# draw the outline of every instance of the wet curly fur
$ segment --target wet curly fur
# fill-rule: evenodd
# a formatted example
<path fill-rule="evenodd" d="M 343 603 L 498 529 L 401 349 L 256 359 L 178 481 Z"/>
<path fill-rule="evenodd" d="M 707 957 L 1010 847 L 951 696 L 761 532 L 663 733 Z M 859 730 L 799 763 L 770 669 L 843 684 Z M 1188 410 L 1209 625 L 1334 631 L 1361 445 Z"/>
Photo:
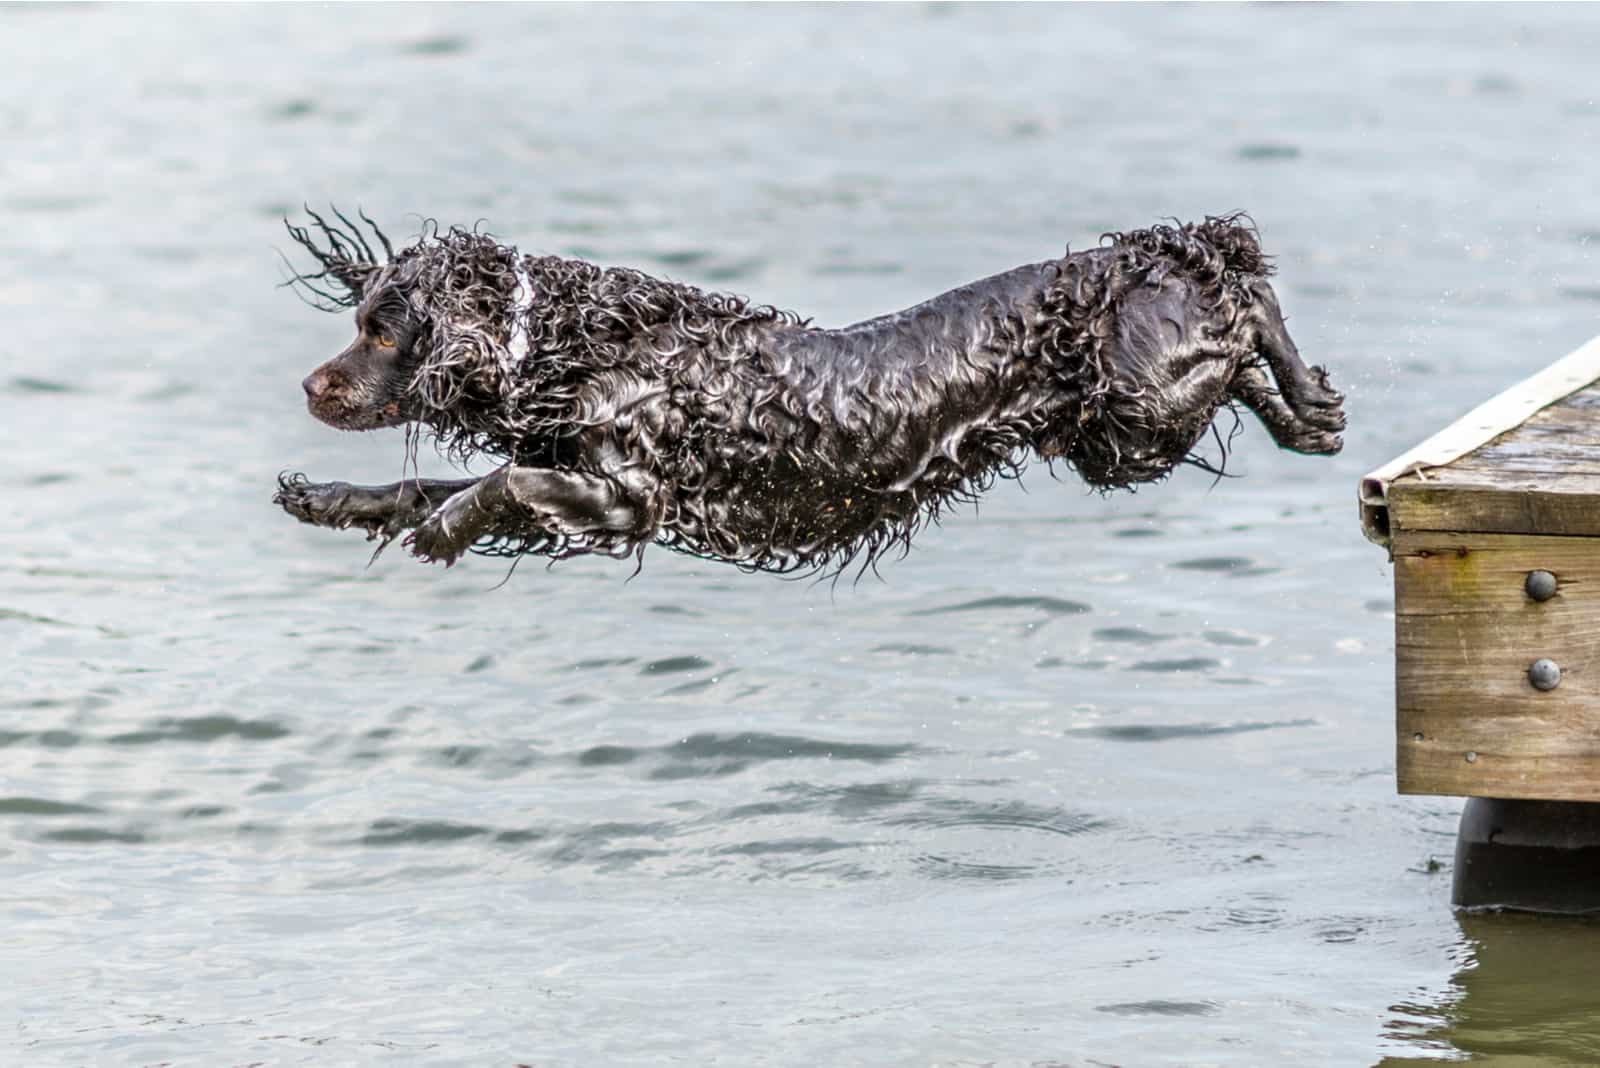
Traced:
<path fill-rule="evenodd" d="M 415 423 L 458 460 L 492 454 L 506 464 L 485 479 L 372 487 L 284 479 L 277 499 L 292 515 L 325 526 L 359 526 L 386 540 L 411 529 L 407 544 L 422 559 L 451 561 L 465 550 L 508 555 L 636 554 L 651 543 L 765 572 L 830 569 L 906 547 L 920 526 L 1021 470 L 1030 456 L 1064 461 L 1095 487 L 1118 488 L 1161 479 L 1184 460 L 1219 470 L 1193 453 L 1222 407 L 1237 401 L 1260 416 L 1280 445 L 1303 452 L 1336 453 L 1345 417 L 1323 371 L 1301 364 L 1282 322 L 1254 227 L 1239 215 L 1105 235 L 1101 247 L 997 274 L 901 312 L 838 329 L 819 329 L 792 313 L 638 272 L 552 256 L 526 256 L 482 233 L 427 227 L 417 242 L 399 251 L 363 216 L 385 253 L 381 258 L 350 219 L 332 225 L 313 213 L 315 228 L 288 228 L 322 269 L 292 277 L 325 310 L 357 309 L 358 341 L 305 380 L 309 406 L 325 422 L 352 430 Z"/>

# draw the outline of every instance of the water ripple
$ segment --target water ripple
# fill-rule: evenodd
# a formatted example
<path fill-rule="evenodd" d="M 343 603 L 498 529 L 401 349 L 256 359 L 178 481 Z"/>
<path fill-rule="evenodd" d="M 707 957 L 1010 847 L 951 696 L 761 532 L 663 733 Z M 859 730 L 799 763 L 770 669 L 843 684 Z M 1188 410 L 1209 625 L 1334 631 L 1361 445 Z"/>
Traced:
<path fill-rule="evenodd" d="M 961 799 L 941 799 L 928 804 L 925 812 L 909 814 L 885 821 L 890 825 L 933 832 L 934 848 L 916 850 L 910 859 L 914 869 L 934 879 L 1010 881 L 1062 873 L 1070 867 L 1075 854 L 1048 843 L 1053 837 L 1071 837 L 1112 827 L 1110 821 L 1084 813 L 1032 806 L 1020 803 L 984 804 Z"/>
<path fill-rule="evenodd" d="M 114 745 L 144 745 L 163 742 L 209 742 L 231 737 L 252 741 L 269 741 L 288 736 L 289 730 L 277 723 L 265 720 L 242 719 L 225 715 L 189 717 L 167 717 L 157 720 L 145 729 L 113 735 L 105 740 Z"/>
<path fill-rule="evenodd" d="M 1312 719 L 1297 719 L 1286 721 L 1258 722 L 1245 722 L 1229 724 L 1200 723 L 1180 724 L 1097 725 L 1070 729 L 1067 733 L 1084 735 L 1118 741 L 1153 742 L 1228 735 L 1284 728 L 1311 726 L 1317 722 Z"/>
<path fill-rule="evenodd" d="M 451 843 L 489 835 L 492 831 L 487 827 L 443 821 L 413 821 L 394 819 L 382 819 L 373 822 L 367 831 L 359 840 L 359 844 L 374 846 Z"/>
<path fill-rule="evenodd" d="M 1152 632 L 1136 626 L 1124 626 L 1095 629 L 1091 634 L 1094 639 L 1104 641 L 1149 645 L 1171 640 L 1175 635 Z"/>
<path fill-rule="evenodd" d="M 0 797 L 0 815 L 53 816 L 99 814 L 105 810 L 91 805 L 53 801 L 46 799 L 27 797 Z"/>
<path fill-rule="evenodd" d="M 1216 1015 L 1222 1009 L 1218 1003 L 1210 1001 L 1180 1001 L 1160 999 L 1152 999 L 1144 1001 L 1095 1006 L 1095 1011 L 1116 1015 L 1133 1016 L 1159 1016 L 1172 1017 Z"/>
<path fill-rule="evenodd" d="M 1174 562 L 1169 566 L 1179 569 L 1207 572 L 1230 573 L 1252 568 L 1254 561 L 1247 557 L 1231 556 L 1208 556 Z"/>
<path fill-rule="evenodd" d="M 439 34 L 416 39 L 405 44 L 401 49 L 403 53 L 419 56 L 444 56 L 462 53 L 468 50 L 470 43 L 468 38 L 459 35 Z"/>
<path fill-rule="evenodd" d="M 1135 662 L 1128 670 L 1157 673 L 1184 673 L 1208 671 L 1221 666 L 1221 662 L 1213 658 L 1199 657 L 1161 659 Z"/>
<path fill-rule="evenodd" d="M 655 660 L 647 663 L 640 670 L 641 675 L 660 675 L 707 669 L 714 666 L 711 661 L 699 656 L 685 655 Z"/>
<path fill-rule="evenodd" d="M 616 766 L 642 761 L 654 764 L 648 773 L 650 778 L 666 780 L 728 776 L 757 764 L 775 761 L 815 759 L 850 761 L 878 764 L 899 760 L 920 750 L 915 744 L 885 744 L 834 742 L 804 737 L 753 732 L 734 734 L 700 733 L 663 746 L 634 747 L 617 745 L 596 746 L 579 753 L 575 762 L 584 767 Z"/>
<path fill-rule="evenodd" d="M 951 605 L 919 610 L 909 613 L 914 616 L 931 616 L 943 614 L 1000 610 L 1029 609 L 1042 611 L 1052 615 L 1074 615 L 1091 612 L 1091 606 L 1080 602 L 1048 596 L 992 596 Z"/>
<path fill-rule="evenodd" d="M 91 827 L 78 827 L 46 832 L 38 837 L 42 841 L 66 844 L 93 845 L 108 844 L 140 844 L 146 842 L 146 836 L 142 833 L 134 831 L 117 831 L 108 829 Z"/>

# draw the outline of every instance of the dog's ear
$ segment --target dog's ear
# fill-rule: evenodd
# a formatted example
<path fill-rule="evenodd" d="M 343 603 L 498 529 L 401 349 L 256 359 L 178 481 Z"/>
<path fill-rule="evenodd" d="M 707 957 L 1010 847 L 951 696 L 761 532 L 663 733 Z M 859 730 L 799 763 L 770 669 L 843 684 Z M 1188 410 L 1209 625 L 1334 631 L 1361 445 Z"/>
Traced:
<path fill-rule="evenodd" d="M 292 239 L 308 251 L 322 268 L 318 272 L 308 274 L 297 271 L 290 265 L 291 277 L 283 284 L 299 287 L 311 295 L 311 304 L 328 311 L 356 307 L 360 302 L 367 283 L 380 269 L 382 265 L 359 227 L 335 208 L 332 212 L 343 226 L 330 224 L 307 206 L 306 211 L 326 244 L 320 243 L 309 227 L 293 225 L 285 218 L 284 225 Z M 370 228 L 385 251 L 385 263 L 393 259 L 394 251 L 390 241 L 364 213 L 358 212 L 359 217 Z"/>

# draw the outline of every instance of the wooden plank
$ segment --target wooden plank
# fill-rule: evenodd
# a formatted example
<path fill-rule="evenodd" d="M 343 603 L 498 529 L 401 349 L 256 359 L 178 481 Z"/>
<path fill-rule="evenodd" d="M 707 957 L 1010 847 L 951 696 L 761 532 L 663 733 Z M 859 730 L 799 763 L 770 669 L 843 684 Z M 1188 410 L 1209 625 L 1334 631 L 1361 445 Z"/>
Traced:
<path fill-rule="evenodd" d="M 1600 801 L 1600 545 L 1583 538 L 1405 531 L 1393 543 L 1396 583 L 1396 707 L 1397 777 L 1400 793 Z M 1559 579 L 1557 596 L 1540 604 L 1524 593 L 1525 575 L 1535 569 L 1549 570 Z M 1559 686 L 1548 692 L 1535 689 L 1526 676 L 1530 664 L 1547 657 L 1563 669 Z"/>
<path fill-rule="evenodd" d="M 1595 427 L 1596 413 L 1600 408 L 1600 391 L 1592 386 L 1572 395 L 1537 413 L 1522 424 L 1507 433 L 1520 434 L 1545 427 L 1560 432 L 1582 432 L 1592 435 Z"/>
<path fill-rule="evenodd" d="M 1358 495 L 1362 525 L 1367 538 L 1387 546 L 1395 527 L 1388 498 L 1391 486 L 1407 474 L 1444 466 L 1524 422 L 1536 413 L 1600 380 L 1600 336 L 1567 356 L 1490 399 L 1427 440 L 1365 476 L 1359 484 Z"/>
<path fill-rule="evenodd" d="M 1519 435 L 1513 439 L 1501 441 L 1480 448 L 1445 470 L 1453 470 L 1457 465 L 1492 471 L 1517 465 L 1525 469 L 1566 473 L 1596 473 L 1600 468 L 1600 442 Z M 1595 429 L 1600 429 L 1600 417 L 1596 417 Z"/>
<path fill-rule="evenodd" d="M 1600 391 L 1592 387 L 1536 414 L 1523 424 L 1501 434 L 1445 466 L 1403 476 L 1395 481 L 1458 481 L 1479 483 L 1496 481 L 1496 476 L 1509 472 L 1540 472 L 1550 474 L 1600 474 L 1600 410 L 1572 406 L 1578 397 L 1600 396 Z"/>
<path fill-rule="evenodd" d="M 1600 465 L 1583 459 L 1571 459 L 1555 460 L 1548 456 L 1497 454 L 1492 460 L 1464 459 L 1456 462 L 1447 468 L 1438 469 L 1432 481 L 1442 484 L 1489 486 L 1501 480 L 1527 481 L 1529 476 L 1540 476 L 1546 480 L 1571 475 L 1600 476 Z"/>
<path fill-rule="evenodd" d="M 1589 389 L 1535 415 L 1526 422 L 1444 466 L 1402 476 L 1396 483 L 1417 481 L 1492 484 L 1511 474 L 1537 473 L 1547 475 L 1586 474 L 1600 475 L 1600 409 L 1572 407 L 1574 397 L 1600 396 L 1600 390 Z"/>
<path fill-rule="evenodd" d="M 1600 537 L 1600 474 L 1550 474 L 1514 471 L 1488 472 L 1469 468 L 1445 468 L 1426 482 L 1413 476 L 1391 484 L 1387 494 L 1387 520 L 1394 531 L 1476 532 Z"/>
<path fill-rule="evenodd" d="M 1483 534 L 1463 535 L 1407 531 L 1395 538 L 1396 612 L 1417 615 L 1440 615 L 1479 612 L 1496 614 L 1513 627 L 1527 628 L 1554 620 L 1564 626 L 1578 621 L 1565 619 L 1565 613 L 1586 609 L 1591 598 L 1600 609 L 1600 544 L 1584 538 Z M 1549 571 L 1558 579 L 1557 595 L 1542 603 L 1527 598 L 1524 588 L 1526 572 L 1537 569 Z"/>
<path fill-rule="evenodd" d="M 1536 414 L 1523 424 L 1504 433 L 1433 473 L 1435 480 L 1491 481 L 1508 473 L 1583 474 L 1600 474 L 1600 409 L 1576 406 L 1573 402 L 1578 398 L 1600 397 L 1600 390 L 1590 388 Z"/>
<path fill-rule="evenodd" d="M 1561 401 L 1562 406 L 1571 409 L 1600 409 L 1600 390 L 1591 386 L 1568 396 Z"/>

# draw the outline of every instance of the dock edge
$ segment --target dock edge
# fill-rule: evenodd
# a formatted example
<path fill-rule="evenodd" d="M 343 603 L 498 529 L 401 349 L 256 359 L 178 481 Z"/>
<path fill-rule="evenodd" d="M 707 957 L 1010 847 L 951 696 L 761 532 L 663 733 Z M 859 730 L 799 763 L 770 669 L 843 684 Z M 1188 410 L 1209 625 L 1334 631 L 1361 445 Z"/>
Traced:
<path fill-rule="evenodd" d="M 1411 473 L 1425 478 L 1427 469 L 1444 466 L 1526 421 L 1530 416 L 1600 379 L 1600 335 L 1571 353 L 1474 408 L 1449 426 L 1364 476 L 1357 489 L 1362 529 L 1367 539 L 1388 549 L 1392 536 L 1388 508 L 1388 488 L 1393 481 Z"/>

